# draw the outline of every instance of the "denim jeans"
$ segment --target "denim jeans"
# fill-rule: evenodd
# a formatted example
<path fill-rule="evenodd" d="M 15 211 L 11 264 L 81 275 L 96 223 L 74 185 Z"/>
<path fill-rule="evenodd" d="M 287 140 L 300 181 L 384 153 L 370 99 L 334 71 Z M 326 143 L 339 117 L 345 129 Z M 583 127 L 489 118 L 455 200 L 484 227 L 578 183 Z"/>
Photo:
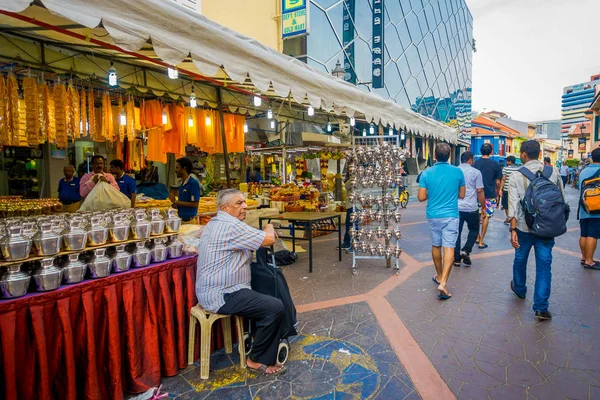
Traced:
<path fill-rule="evenodd" d="M 350 247 L 351 237 L 350 239 L 349 231 L 352 225 L 353 225 L 350 221 L 350 216 L 354 209 L 351 207 L 347 209 L 345 228 L 346 228 L 342 246 L 344 248 Z M 355 229 L 358 229 L 358 225 L 359 224 L 355 223 Z"/>
<path fill-rule="evenodd" d="M 551 283 L 552 275 L 551 271 L 552 257 L 552 249 L 555 243 L 554 239 L 548 239 L 542 238 L 517 230 L 518 239 L 520 247 L 515 250 L 515 257 L 513 265 L 513 282 L 515 292 L 521 296 L 525 296 L 527 291 L 526 280 L 526 276 L 528 257 L 532 247 L 534 248 L 536 265 L 536 274 L 533 311 L 547 311 L 551 292 Z"/>
<path fill-rule="evenodd" d="M 460 261 L 460 254 L 461 250 L 469 254 L 471 253 L 476 240 L 479 233 L 479 211 L 469 212 L 459 212 L 460 216 L 458 232 L 458 235 L 455 248 L 455 261 Z M 461 248 L 461 236 L 463 228 L 465 221 L 469 231 L 465 245 Z"/>

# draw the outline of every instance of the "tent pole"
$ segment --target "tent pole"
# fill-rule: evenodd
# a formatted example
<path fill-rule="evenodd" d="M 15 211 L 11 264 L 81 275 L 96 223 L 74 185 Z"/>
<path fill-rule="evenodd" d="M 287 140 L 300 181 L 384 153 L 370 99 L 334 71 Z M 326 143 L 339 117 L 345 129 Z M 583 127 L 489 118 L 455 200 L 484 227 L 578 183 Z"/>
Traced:
<path fill-rule="evenodd" d="M 224 115 L 222 107 L 222 103 L 221 88 L 217 88 L 217 99 L 219 111 L 220 126 L 222 143 L 225 168 L 226 177 L 227 183 L 227 188 L 231 188 L 231 184 L 230 175 L 228 154 L 226 137 L 225 132 L 224 119 Z"/>

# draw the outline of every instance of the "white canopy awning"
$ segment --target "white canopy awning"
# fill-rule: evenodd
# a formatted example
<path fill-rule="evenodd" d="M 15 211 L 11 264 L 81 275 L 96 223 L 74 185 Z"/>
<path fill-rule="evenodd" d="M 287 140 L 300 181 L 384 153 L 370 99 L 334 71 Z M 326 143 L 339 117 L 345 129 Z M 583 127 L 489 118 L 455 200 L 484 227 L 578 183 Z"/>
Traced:
<path fill-rule="evenodd" d="M 150 40 L 157 56 L 170 65 L 180 65 L 188 56 L 201 74 L 211 77 L 222 73 L 221 67 L 234 82 L 245 83 L 247 76 L 261 93 L 265 93 L 271 89 L 280 97 L 290 96 L 299 104 L 307 102 L 314 107 L 341 114 L 363 116 L 368 121 L 453 143 L 457 141 L 458 132 L 454 129 L 412 111 L 372 93 L 363 92 L 351 84 L 315 69 L 293 58 L 280 53 L 252 39 L 222 26 L 171 1 L 165 0 L 41 0 L 42 4 L 52 13 L 92 29 L 102 24 L 116 45 L 127 51 L 138 51 Z M 30 6 L 32 0 L 0 0 L 0 10 L 12 12 L 22 12 Z"/>

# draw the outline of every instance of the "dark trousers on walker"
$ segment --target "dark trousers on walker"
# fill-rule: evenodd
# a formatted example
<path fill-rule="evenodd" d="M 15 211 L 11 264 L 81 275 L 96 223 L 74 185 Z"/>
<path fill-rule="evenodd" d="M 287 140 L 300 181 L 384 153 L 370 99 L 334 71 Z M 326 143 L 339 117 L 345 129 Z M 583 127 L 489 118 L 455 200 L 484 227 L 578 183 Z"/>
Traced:
<path fill-rule="evenodd" d="M 459 231 L 455 247 L 455 254 L 454 252 L 455 261 L 461 261 L 460 252 L 463 251 L 469 254 L 471 253 L 476 240 L 479 233 L 479 211 L 469 212 L 462 212 L 462 211 L 458 213 L 460 217 L 459 222 Z M 466 243 L 461 250 L 461 237 L 463 226 L 466 221 L 468 229 L 469 230 Z"/>
<path fill-rule="evenodd" d="M 279 342 L 280 326 L 283 316 L 283 303 L 277 298 L 259 293 L 249 289 L 242 289 L 236 292 L 224 295 L 225 304 L 218 311 L 219 314 L 230 315 L 237 315 L 255 321 L 256 325 L 255 337 L 251 353 L 249 357 L 253 361 L 263 364 L 267 366 L 274 365 L 276 361 Z"/>

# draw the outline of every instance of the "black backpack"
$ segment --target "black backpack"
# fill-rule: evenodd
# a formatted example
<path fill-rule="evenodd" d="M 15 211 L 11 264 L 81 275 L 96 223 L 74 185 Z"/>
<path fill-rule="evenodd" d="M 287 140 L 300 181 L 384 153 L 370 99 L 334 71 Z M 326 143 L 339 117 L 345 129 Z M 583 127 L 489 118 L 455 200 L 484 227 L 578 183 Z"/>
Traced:
<path fill-rule="evenodd" d="M 525 167 L 521 167 L 518 171 L 522 173 L 531 183 L 526 190 L 525 195 L 521 203 L 524 212 L 527 225 L 534 235 L 544 238 L 553 238 L 566 233 L 567 229 L 566 223 L 569 216 L 570 209 L 563 196 L 558 186 L 549 180 L 554 168 L 550 166 L 545 166 L 543 170 L 536 173 L 535 174 Z"/>

